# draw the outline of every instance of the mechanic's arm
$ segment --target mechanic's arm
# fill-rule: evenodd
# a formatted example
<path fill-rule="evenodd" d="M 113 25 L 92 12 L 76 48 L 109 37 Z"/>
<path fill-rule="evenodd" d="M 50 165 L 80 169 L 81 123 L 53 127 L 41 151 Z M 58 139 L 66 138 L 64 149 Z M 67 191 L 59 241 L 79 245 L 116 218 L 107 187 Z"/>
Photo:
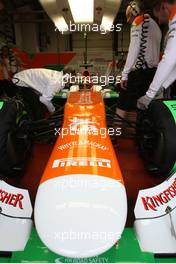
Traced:
<path fill-rule="evenodd" d="M 174 71 L 176 66 L 176 54 L 175 50 L 176 44 L 176 28 L 170 30 L 169 36 L 165 51 L 161 61 L 160 62 L 153 80 L 147 92 L 146 91 L 146 95 L 140 98 L 137 103 L 137 107 L 142 110 L 143 110 L 147 109 L 152 100 L 154 99 L 156 95 L 162 87 L 167 88 L 173 83 L 176 78 Z"/>
<path fill-rule="evenodd" d="M 55 94 L 64 88 L 66 83 L 68 82 L 69 78 L 69 74 L 67 74 L 63 75 L 63 72 L 57 72 L 53 77 L 48 80 L 47 86 L 48 90 L 47 88 L 47 94 L 48 96 L 52 96 L 52 99 L 55 95 Z"/>
<path fill-rule="evenodd" d="M 146 94 L 149 98 L 154 99 L 155 96 L 162 86 L 167 89 L 174 80 L 173 71 L 176 65 L 176 29 L 174 29 L 174 31 L 173 29 L 169 35 L 169 38 L 167 44 L 163 57 L 159 64 L 154 78 Z M 176 80 L 176 75 L 175 78 Z"/>
<path fill-rule="evenodd" d="M 131 34 L 131 39 L 128 54 L 126 62 L 124 69 L 122 73 L 122 81 L 127 81 L 128 79 L 128 75 L 131 71 L 133 67 L 137 60 L 139 54 L 140 48 L 140 31 L 139 26 L 135 26 L 136 30 L 132 29 Z"/>
<path fill-rule="evenodd" d="M 55 108 L 51 101 L 52 99 L 52 97 L 48 97 L 44 95 L 41 95 L 43 96 L 39 96 L 41 97 L 39 98 L 41 103 L 42 103 L 47 107 L 48 111 L 52 113 L 53 112 L 55 111 Z"/>
<path fill-rule="evenodd" d="M 47 108 L 49 112 L 54 112 L 55 110 L 55 108 L 51 101 L 53 101 L 52 100 L 56 93 L 60 91 L 60 90 L 64 88 L 64 77 L 62 72 L 58 72 L 56 75 L 48 79 L 47 83 L 46 84 L 46 88 L 45 93 L 40 96 L 40 102 L 42 102 Z"/>

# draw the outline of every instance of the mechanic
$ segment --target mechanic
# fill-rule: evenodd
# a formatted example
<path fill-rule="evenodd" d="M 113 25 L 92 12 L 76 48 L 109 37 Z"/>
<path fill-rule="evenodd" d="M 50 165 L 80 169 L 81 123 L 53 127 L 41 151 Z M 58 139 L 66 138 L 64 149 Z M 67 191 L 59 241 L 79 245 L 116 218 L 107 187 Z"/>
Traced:
<path fill-rule="evenodd" d="M 156 17 L 157 17 L 160 24 L 164 24 L 169 23 L 169 30 L 167 36 L 167 42 L 164 53 L 163 57 L 158 66 L 156 73 L 152 82 L 146 94 L 139 99 L 137 105 L 138 108 L 143 110 L 147 109 L 152 100 L 153 100 L 160 90 L 162 88 L 163 88 L 167 89 L 176 79 L 176 50 L 175 52 L 176 44 L 176 0 L 154 0 L 153 3 L 153 12 L 155 16 Z"/>
<path fill-rule="evenodd" d="M 49 112 L 55 112 L 55 107 L 51 101 L 56 93 L 63 89 L 68 79 L 70 74 L 72 75 L 76 73 L 71 67 L 67 67 L 61 72 L 48 69 L 41 68 L 29 69 L 22 71 L 14 75 L 12 81 L 15 85 L 19 87 L 24 101 L 27 105 L 30 110 L 32 110 L 32 114 L 34 119 L 38 119 L 42 118 L 43 113 L 42 104 L 46 106 Z"/>
<path fill-rule="evenodd" d="M 126 63 L 124 69 L 122 73 L 121 88 L 120 95 L 118 101 L 118 107 L 115 112 L 122 117 L 126 117 L 126 112 L 132 111 L 136 109 L 137 100 L 143 95 L 145 94 L 153 78 L 157 67 L 159 62 L 161 39 L 162 35 L 159 27 L 157 23 L 152 19 L 150 15 L 146 13 L 150 7 L 148 3 L 149 1 L 145 3 L 141 1 L 137 0 L 130 3 L 126 11 L 127 22 L 132 24 L 131 31 L 131 39 L 127 58 Z"/>

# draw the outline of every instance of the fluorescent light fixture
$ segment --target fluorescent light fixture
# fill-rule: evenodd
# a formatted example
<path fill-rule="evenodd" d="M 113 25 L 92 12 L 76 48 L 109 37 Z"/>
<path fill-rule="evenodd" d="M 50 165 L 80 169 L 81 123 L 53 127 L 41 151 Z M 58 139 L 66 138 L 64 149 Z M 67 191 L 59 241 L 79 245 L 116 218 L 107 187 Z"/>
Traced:
<path fill-rule="evenodd" d="M 57 29 L 63 33 L 68 31 L 68 26 L 64 18 L 59 12 L 57 5 L 56 0 L 39 0 L 43 7 L 46 12 L 51 19 L 54 23 Z"/>
<path fill-rule="evenodd" d="M 57 1 L 55 0 L 39 0 L 39 1 L 44 3 L 46 4 L 50 3 L 48 4 L 52 3 L 55 3 Z"/>
<path fill-rule="evenodd" d="M 104 30 L 109 31 L 110 31 L 113 24 L 114 18 L 115 17 L 111 16 L 104 15 L 102 21 L 101 26 Z"/>
<path fill-rule="evenodd" d="M 53 16 L 52 18 L 54 22 L 55 25 L 60 32 L 63 32 L 68 31 L 68 26 L 64 18 L 65 17 L 59 16 Z"/>
<path fill-rule="evenodd" d="M 94 0 L 68 0 L 69 4 L 72 14 L 73 18 L 75 23 L 93 23 L 94 19 Z"/>
<path fill-rule="evenodd" d="M 102 20 L 101 26 L 104 30 L 108 31 L 112 31 L 113 22 L 114 22 L 116 16 L 119 10 L 121 2 L 123 1 L 121 0 L 104 0 L 104 14 Z"/>
<path fill-rule="evenodd" d="M 47 7 L 52 8 L 55 6 L 56 6 L 56 0 L 39 0 L 39 1 L 42 5 L 44 8 L 49 8 Z"/>

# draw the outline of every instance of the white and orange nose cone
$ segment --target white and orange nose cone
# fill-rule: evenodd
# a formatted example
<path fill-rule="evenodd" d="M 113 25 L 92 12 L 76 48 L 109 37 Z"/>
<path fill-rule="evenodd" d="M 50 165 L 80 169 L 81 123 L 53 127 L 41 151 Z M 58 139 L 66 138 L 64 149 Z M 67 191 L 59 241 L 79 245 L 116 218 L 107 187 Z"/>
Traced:
<path fill-rule="evenodd" d="M 52 251 L 63 256 L 75 258 L 85 258 L 98 255 L 110 249 L 120 238 L 125 225 L 127 213 L 127 206 L 126 193 L 120 169 L 106 127 L 105 112 L 101 94 L 96 92 L 76 92 L 70 94 L 65 107 L 64 124 L 45 170 L 37 193 L 35 205 L 35 222 L 37 231 L 44 244 Z"/>

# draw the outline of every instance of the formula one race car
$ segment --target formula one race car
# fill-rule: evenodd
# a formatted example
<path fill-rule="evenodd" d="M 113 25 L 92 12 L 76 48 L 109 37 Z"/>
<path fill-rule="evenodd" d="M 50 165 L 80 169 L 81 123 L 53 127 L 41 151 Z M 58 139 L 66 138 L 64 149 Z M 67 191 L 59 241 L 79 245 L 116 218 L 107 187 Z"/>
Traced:
<path fill-rule="evenodd" d="M 85 258 L 99 255 L 105 252 L 113 246 L 118 244 L 125 226 L 127 211 L 127 201 L 125 188 L 123 179 L 107 128 L 105 106 L 103 101 L 101 92 L 83 89 L 82 91 L 70 92 L 64 110 L 64 115 L 62 128 L 58 122 L 57 136 L 59 135 L 40 182 L 37 193 L 34 210 L 34 217 L 36 229 L 40 238 L 47 248 L 57 254 L 71 258 Z M 175 106 L 173 101 L 156 101 L 151 104 L 149 110 L 141 112 L 138 116 L 137 137 L 141 153 L 145 156 L 147 160 L 153 161 L 152 168 L 157 168 L 157 174 L 162 173 L 169 173 L 174 165 L 175 161 L 174 142 L 175 123 L 174 120 Z M 44 133 L 47 132 L 48 126 L 53 129 L 51 125 L 56 125 L 57 117 L 50 117 L 49 123 L 47 119 L 43 120 L 27 122 L 28 131 L 37 132 L 36 126 L 43 127 Z M 136 229 L 140 237 L 141 215 L 141 211 L 137 212 L 137 220 Z M 160 146 L 161 161 L 164 163 L 156 163 L 155 154 Z M 19 244 L 21 249 L 29 236 L 30 220 L 25 231 L 25 240 L 23 245 Z M 3 193 L 11 193 L 3 182 L 0 182 L 4 186 Z M 147 245 L 142 236 L 140 240 L 148 250 Z M 148 207 L 151 204 L 146 193 L 146 201 Z M 18 190 L 13 190 L 13 197 L 16 197 Z M 4 195 L 0 195 L 0 202 L 4 201 Z M 163 192 L 170 187 L 163 186 Z M 19 217 L 18 212 L 15 210 L 15 217 Z M 27 215 L 29 219 L 31 215 L 31 209 Z M 7 210 L 9 218 L 11 215 L 11 211 Z M 172 213 L 168 209 L 167 217 Z M 8 245 L 2 249 L 7 251 Z M 7 203 L 4 210 L 9 208 Z M 172 252 L 169 247 L 167 252 Z M 25 210 L 29 206 L 24 205 Z M 162 157 L 166 157 L 166 162 Z M 169 186 L 174 184 L 169 182 Z M 32 131 L 33 124 L 35 128 Z M 150 158 L 152 153 L 153 159 Z M 167 161 L 167 154 L 169 158 Z"/>

